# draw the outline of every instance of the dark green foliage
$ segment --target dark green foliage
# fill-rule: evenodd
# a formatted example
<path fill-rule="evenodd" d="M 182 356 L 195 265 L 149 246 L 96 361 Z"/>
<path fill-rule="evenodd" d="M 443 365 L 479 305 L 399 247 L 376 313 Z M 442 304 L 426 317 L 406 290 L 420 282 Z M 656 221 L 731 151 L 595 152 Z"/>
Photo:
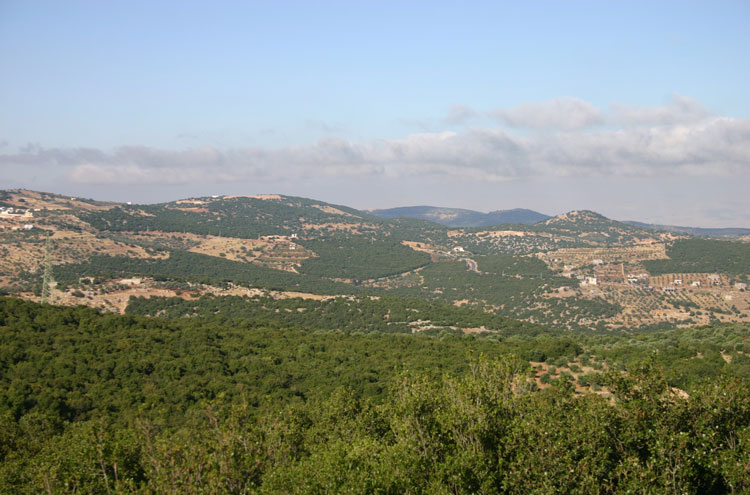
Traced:
<path fill-rule="evenodd" d="M 746 243 L 703 239 L 686 239 L 677 241 L 666 250 L 670 260 L 652 260 L 643 262 L 649 272 L 653 274 L 678 273 L 725 273 L 731 275 L 747 275 L 750 271 L 750 244 Z"/>
<path fill-rule="evenodd" d="M 337 242 L 331 241 L 302 241 L 303 245 L 317 254 L 317 257 L 311 258 L 304 261 L 301 269 L 302 273 L 315 276 L 333 278 L 369 279 L 385 277 L 408 271 L 428 264 L 431 258 L 425 253 L 417 252 L 393 240 L 389 241 L 378 241 L 356 238 L 351 238 Z"/>
<path fill-rule="evenodd" d="M 296 329 L 272 321 L 208 318 L 171 320 L 100 314 L 86 307 L 63 308 L 39 305 L 15 299 L 0 299 L 0 493 L 498 493 L 517 494 L 578 493 L 746 493 L 750 488 L 750 379 L 705 368 L 698 361 L 715 362 L 720 351 L 732 352 L 732 366 L 741 366 L 747 326 L 727 326 L 635 336 L 511 336 L 501 341 L 469 337 L 431 337 L 374 333 L 359 335 Z M 612 402 L 594 395 L 575 397 L 569 375 L 542 378 L 553 386 L 539 392 L 528 379 L 528 364 L 511 355 L 571 360 L 588 347 L 581 361 L 590 362 L 589 354 L 600 353 L 629 362 L 627 373 L 590 374 L 585 383 L 606 386 L 613 394 Z M 694 363 L 707 379 L 696 383 L 685 399 L 672 390 L 672 375 L 684 373 Z M 205 297 L 198 303 L 207 312 L 213 307 L 240 317 L 249 301 L 237 298 L 220 301 Z M 657 356 L 649 365 L 636 364 L 626 351 Z M 439 313 L 441 305 L 421 309 Z M 376 309 L 361 301 L 366 312 Z"/>
<path fill-rule="evenodd" d="M 395 371 L 403 367 L 439 373 L 444 371 L 458 372 L 465 369 L 467 352 L 495 355 L 509 351 L 520 352 L 535 345 L 533 340 L 516 343 L 452 336 L 440 339 L 426 336 L 373 333 L 365 335 L 348 335 L 338 332 L 309 332 L 268 319 L 256 318 L 227 320 L 199 318 L 172 320 L 101 314 L 90 308 L 42 306 L 20 300 L 3 298 L 0 302 L 0 414 L 7 411 L 17 418 L 36 411 L 66 420 L 86 419 L 94 415 L 122 415 L 140 408 L 178 417 L 199 402 L 208 400 L 237 401 L 258 405 L 269 400 L 275 403 L 301 400 L 310 395 L 324 394 L 342 385 L 354 388 L 363 395 L 379 397 Z"/>
<path fill-rule="evenodd" d="M 746 360 L 742 351 L 736 352 L 735 345 L 745 343 L 750 336 L 750 327 L 746 324 L 726 324 L 709 327 L 701 327 L 689 329 L 675 329 L 658 332 L 645 332 L 629 336 L 589 336 L 584 339 L 588 352 L 611 361 L 622 363 L 626 369 L 637 368 L 646 356 L 665 369 L 665 375 L 671 385 L 686 390 L 713 382 L 717 377 L 724 376 L 746 380 L 750 380 L 750 359 Z M 729 363 L 721 354 L 728 358 Z"/>
<path fill-rule="evenodd" d="M 256 413 L 241 405 L 230 407 L 200 406 L 178 426 L 144 415 L 120 425 L 99 419 L 64 424 L 41 415 L 28 415 L 17 422 L 6 415 L 0 418 L 1 444 L 0 487 L 4 492 L 165 493 L 390 493 L 527 494 L 572 493 L 586 494 L 675 493 L 707 494 L 746 493 L 750 488 L 750 390 L 739 382 L 725 381 L 700 389 L 686 399 L 676 398 L 656 368 L 643 368 L 630 375 L 611 374 L 607 382 L 615 394 L 613 403 L 596 396 L 575 397 L 570 383 L 558 379 L 550 389 L 535 392 L 525 381 L 523 364 L 513 359 L 478 359 L 463 376 L 400 373 L 389 390 L 389 401 L 377 405 L 348 388 L 338 388 L 326 397 Z"/>
<path fill-rule="evenodd" d="M 143 259 L 118 256 L 92 256 L 88 262 L 77 264 L 58 265 L 54 267 L 54 275 L 56 280 L 69 283 L 77 281 L 79 277 L 88 276 L 118 277 L 136 275 L 150 276 L 160 280 L 172 279 L 211 283 L 232 282 L 247 286 L 263 287 L 268 289 L 291 290 L 328 294 L 343 294 L 355 292 L 356 288 L 350 285 L 329 281 L 315 277 L 287 272 L 253 264 L 223 259 L 201 254 L 182 251 L 171 251 L 169 259 Z"/>
<path fill-rule="evenodd" d="M 533 258 L 515 258 L 509 255 L 477 256 L 481 274 L 469 271 L 464 261 L 455 261 L 435 263 L 424 268 L 420 273 L 424 281 L 422 286 L 392 289 L 389 294 L 411 297 L 421 297 L 449 302 L 464 299 L 471 301 L 484 301 L 477 306 L 488 307 L 502 315 L 519 318 L 528 318 L 535 322 L 546 324 L 557 324 L 561 321 L 569 321 L 572 328 L 585 329 L 591 324 L 578 325 L 578 321 L 612 316 L 622 309 L 619 305 L 609 303 L 601 299 L 565 299 L 551 298 L 543 300 L 547 308 L 541 310 L 536 307 L 539 297 L 545 292 L 553 288 L 572 285 L 570 279 L 553 275 L 540 261 Z"/>
<path fill-rule="evenodd" d="M 464 260 L 431 264 L 419 273 L 425 278 L 422 287 L 411 289 L 398 289 L 393 292 L 406 295 L 415 294 L 446 300 L 483 298 L 490 304 L 499 305 L 509 305 L 520 304 L 528 298 L 533 293 L 548 283 L 555 285 L 566 283 L 566 279 L 559 277 L 551 277 L 546 280 L 524 277 L 520 278 L 509 274 L 505 275 L 492 273 L 488 274 L 479 274 L 469 271 Z"/>
<path fill-rule="evenodd" d="M 504 274 L 509 276 L 516 275 L 543 278 L 541 277 L 550 278 L 554 275 L 547 267 L 545 263 L 536 257 L 526 256 L 516 256 L 509 254 L 490 255 L 478 256 L 474 258 L 477 262 L 479 271 L 494 274 Z"/>
<path fill-rule="evenodd" d="M 389 297 L 341 297 L 323 301 L 307 300 L 296 298 L 278 300 L 271 297 L 205 296 L 198 299 L 186 300 L 180 298 L 132 297 L 127 308 L 127 314 L 146 316 L 160 316 L 170 318 L 196 317 L 207 318 L 217 321 L 248 321 L 273 322 L 286 326 L 353 332 L 362 332 L 411 333 L 427 327 L 443 329 L 453 327 L 453 329 L 484 327 L 487 331 L 496 331 L 505 336 L 512 334 L 533 335 L 550 330 L 540 326 L 507 318 L 466 307 L 459 308 L 452 305 L 424 300 Z"/>

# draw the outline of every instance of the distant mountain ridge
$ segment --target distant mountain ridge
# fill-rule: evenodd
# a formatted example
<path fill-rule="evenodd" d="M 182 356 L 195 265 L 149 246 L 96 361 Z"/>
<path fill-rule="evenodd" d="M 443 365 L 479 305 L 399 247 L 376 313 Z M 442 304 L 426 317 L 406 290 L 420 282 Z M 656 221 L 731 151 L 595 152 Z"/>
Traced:
<path fill-rule="evenodd" d="M 532 225 L 551 218 L 549 216 L 532 210 L 518 208 L 507 210 L 499 210 L 486 213 L 466 209 L 438 207 L 426 206 L 400 207 L 387 209 L 371 210 L 367 213 L 383 218 L 415 218 L 430 221 L 452 227 L 476 227 L 503 224 L 515 224 Z"/>
<path fill-rule="evenodd" d="M 636 227 L 676 233 L 687 234 L 696 236 L 711 237 L 736 237 L 750 235 L 750 228 L 707 228 L 652 224 L 635 221 L 624 221 L 623 223 Z"/>

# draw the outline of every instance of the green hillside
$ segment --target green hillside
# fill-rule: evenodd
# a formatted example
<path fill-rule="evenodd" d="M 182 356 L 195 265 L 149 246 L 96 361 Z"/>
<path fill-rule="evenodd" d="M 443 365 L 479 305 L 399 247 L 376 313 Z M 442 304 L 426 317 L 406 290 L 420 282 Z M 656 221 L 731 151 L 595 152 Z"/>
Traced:
<path fill-rule="evenodd" d="M 636 336 L 513 335 L 507 338 L 442 335 L 348 334 L 279 324 L 278 320 L 164 319 L 100 314 L 85 307 L 54 307 L 0 298 L 0 491 L 4 493 L 355 493 L 429 493 L 449 487 L 453 493 L 547 493 L 553 486 L 569 493 L 741 493 L 750 489 L 747 461 L 750 456 L 750 380 L 746 327 L 728 326 Z M 532 357 L 557 365 L 575 360 L 603 370 L 588 377 L 610 393 L 609 399 L 592 393 L 576 394 L 569 375 L 560 374 L 549 387 L 538 391 L 525 358 Z M 689 394 L 676 393 L 675 384 L 684 386 Z"/>
<path fill-rule="evenodd" d="M 645 265 L 650 272 L 655 274 L 672 273 L 692 273 L 696 272 L 713 273 L 724 273 L 732 275 L 739 275 L 746 277 L 750 272 L 750 243 L 702 239 L 687 239 L 674 242 L 668 249 L 667 253 L 670 259 L 666 260 L 654 260 L 645 262 Z"/>

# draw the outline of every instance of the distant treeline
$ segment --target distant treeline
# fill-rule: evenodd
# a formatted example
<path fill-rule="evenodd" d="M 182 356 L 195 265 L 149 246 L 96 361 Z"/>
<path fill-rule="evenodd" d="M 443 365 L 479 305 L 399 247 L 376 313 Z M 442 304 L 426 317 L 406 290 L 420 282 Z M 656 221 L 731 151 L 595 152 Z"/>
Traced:
<path fill-rule="evenodd" d="M 676 241 L 667 250 L 668 260 L 657 260 L 643 261 L 644 265 L 649 272 L 655 275 L 670 273 L 725 273 L 730 275 L 747 277 L 750 272 L 750 243 L 702 239 L 686 239 Z"/>
<path fill-rule="evenodd" d="M 298 231 L 301 217 L 310 223 L 340 222 L 345 219 L 345 215 L 329 213 L 311 206 L 324 204 L 300 198 L 288 198 L 288 200 L 267 200 L 251 198 L 236 198 L 231 200 L 208 201 L 204 204 L 165 204 L 130 206 L 122 206 L 100 211 L 83 211 L 78 213 L 79 217 L 101 231 L 148 231 L 185 232 L 207 235 L 221 235 L 226 237 L 255 238 L 261 235 L 283 235 Z M 206 211 L 184 211 L 190 208 L 198 208 Z M 354 214 L 354 209 L 344 213 Z"/>

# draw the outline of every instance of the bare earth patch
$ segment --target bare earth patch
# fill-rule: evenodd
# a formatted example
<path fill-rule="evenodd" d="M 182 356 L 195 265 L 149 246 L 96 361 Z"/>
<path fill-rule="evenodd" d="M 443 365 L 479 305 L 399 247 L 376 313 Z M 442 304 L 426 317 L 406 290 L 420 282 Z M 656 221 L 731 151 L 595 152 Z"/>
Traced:
<path fill-rule="evenodd" d="M 327 213 L 344 216 L 354 217 L 354 215 L 336 208 L 330 206 L 324 205 L 313 205 L 311 206 Z"/>

